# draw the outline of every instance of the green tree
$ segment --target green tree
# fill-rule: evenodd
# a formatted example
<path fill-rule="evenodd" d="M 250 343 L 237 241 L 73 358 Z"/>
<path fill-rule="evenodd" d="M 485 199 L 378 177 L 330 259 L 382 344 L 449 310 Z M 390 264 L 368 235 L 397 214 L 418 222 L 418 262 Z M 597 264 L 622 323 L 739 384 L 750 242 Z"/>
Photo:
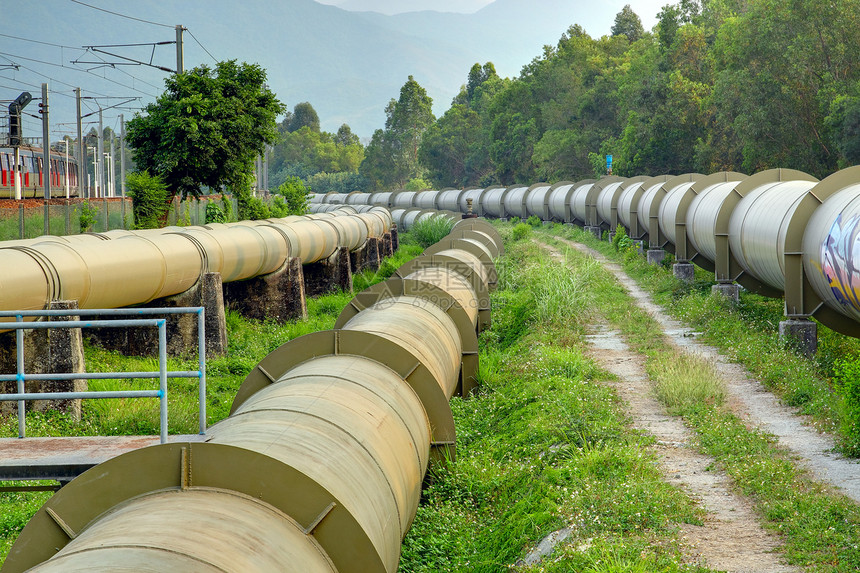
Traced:
<path fill-rule="evenodd" d="M 165 80 L 166 90 L 154 103 L 147 105 L 142 114 L 137 114 L 127 125 L 127 140 L 133 150 L 134 159 L 139 169 L 161 177 L 169 192 L 169 199 L 177 194 L 199 196 L 204 186 L 215 190 L 222 187 L 243 188 L 252 175 L 254 162 L 267 145 L 275 142 L 277 135 L 276 117 L 285 108 L 265 85 L 266 73 L 260 66 L 232 61 L 218 62 L 213 70 L 203 65 L 181 74 L 174 74 Z"/>
<path fill-rule="evenodd" d="M 436 186 L 441 187 L 449 186 L 464 187 L 477 184 L 484 174 L 481 169 L 483 144 L 480 117 L 476 112 L 463 105 L 453 105 L 440 119 L 425 131 L 419 150 L 419 158 L 422 164 L 428 171 L 429 176 Z"/>
<path fill-rule="evenodd" d="M 411 74 L 406 83 L 402 86 L 398 100 L 391 100 L 386 107 L 386 116 L 385 131 L 377 130 L 372 139 L 360 168 L 360 173 L 379 186 L 397 185 L 402 188 L 410 179 L 421 176 L 418 160 L 418 152 L 423 134 L 435 119 L 432 112 L 432 100 Z"/>
<path fill-rule="evenodd" d="M 320 132 L 320 120 L 316 111 L 309 102 L 303 102 L 294 106 L 287 129 L 290 132 L 294 132 L 304 127 L 308 127 L 311 131 Z"/>
<path fill-rule="evenodd" d="M 638 15 L 634 12 L 629 3 L 622 8 L 622 10 L 616 15 L 614 23 L 611 29 L 612 36 L 625 35 L 630 42 L 634 42 L 640 39 L 644 33 L 644 28 Z"/>

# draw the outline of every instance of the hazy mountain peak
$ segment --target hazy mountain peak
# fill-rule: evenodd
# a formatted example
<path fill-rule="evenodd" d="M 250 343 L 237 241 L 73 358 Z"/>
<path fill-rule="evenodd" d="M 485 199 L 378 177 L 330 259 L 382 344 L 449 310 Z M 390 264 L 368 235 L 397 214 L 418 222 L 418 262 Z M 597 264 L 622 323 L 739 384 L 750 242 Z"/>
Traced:
<path fill-rule="evenodd" d="M 333 5 L 348 11 L 354 11 L 375 12 L 387 15 L 426 11 L 462 13 L 472 14 L 489 4 L 494 0 L 315 0 L 320 3 Z"/>

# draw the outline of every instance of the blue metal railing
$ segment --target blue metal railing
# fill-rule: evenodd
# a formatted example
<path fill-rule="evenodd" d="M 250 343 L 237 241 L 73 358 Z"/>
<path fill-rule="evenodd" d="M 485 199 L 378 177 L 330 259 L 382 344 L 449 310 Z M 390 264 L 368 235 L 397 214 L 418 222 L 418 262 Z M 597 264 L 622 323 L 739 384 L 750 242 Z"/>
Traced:
<path fill-rule="evenodd" d="M 142 398 L 160 398 L 160 439 L 162 444 L 167 442 L 167 378 L 199 378 L 199 434 L 205 434 L 206 426 L 205 312 L 203 307 L 181 307 L 177 308 L 88 309 L 27 311 L 0 311 L 0 318 L 15 318 L 16 322 L 2 322 L 0 327 L 16 331 L 16 352 L 17 366 L 15 375 L 0 375 L 0 381 L 17 381 L 17 394 L 0 394 L 0 401 L 18 401 L 19 438 L 26 437 L 25 418 L 25 402 L 29 400 L 69 399 Z M 24 329 L 78 328 L 94 328 L 99 327 L 116 328 L 139 327 L 158 327 L 158 351 L 159 371 L 155 372 L 73 373 L 26 374 L 24 366 Z M 166 319 L 141 319 L 75 320 L 40 322 L 24 322 L 24 317 L 111 316 L 165 315 L 196 314 L 198 323 L 198 360 L 199 367 L 197 371 L 167 371 Z M 25 393 L 25 381 L 55 381 L 85 379 L 157 379 L 159 383 L 159 390 L 59 392 Z"/>

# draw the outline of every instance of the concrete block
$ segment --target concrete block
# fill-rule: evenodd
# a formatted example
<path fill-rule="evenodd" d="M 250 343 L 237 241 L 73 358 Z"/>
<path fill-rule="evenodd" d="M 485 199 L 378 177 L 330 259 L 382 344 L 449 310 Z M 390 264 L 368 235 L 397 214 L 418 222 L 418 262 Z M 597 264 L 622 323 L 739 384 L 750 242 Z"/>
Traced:
<path fill-rule="evenodd" d="M 85 373 L 85 364 L 81 332 L 81 328 L 62 328 L 47 330 L 24 330 L 24 370 L 26 374 L 63 373 Z M 88 382 L 84 379 L 61 381 L 30 381 L 25 383 L 25 391 L 37 393 L 48 392 L 73 392 L 86 391 Z M 0 335 L 0 370 L 4 374 L 14 374 L 17 370 L 16 336 L 14 331 Z M 44 401 L 28 401 L 25 406 L 26 410 L 33 411 L 57 410 L 69 413 L 76 419 L 80 419 L 81 409 L 81 400 L 46 400 Z M 48 310 L 77 310 L 77 301 L 53 301 L 48 306 Z M 0 402 L 0 414 L 17 414 L 17 402 Z M 7 393 L 17 392 L 17 382 L 0 382 L 0 391 Z M 79 320 L 78 316 L 52 317 L 48 321 Z"/>
<path fill-rule="evenodd" d="M 678 279 L 687 282 L 693 282 L 694 278 L 694 264 L 683 262 L 678 262 L 673 265 L 673 275 Z"/>
<path fill-rule="evenodd" d="M 389 233 L 385 233 L 382 238 L 382 250 L 381 254 L 382 258 L 389 257 L 393 255 L 392 239 L 392 235 Z"/>
<path fill-rule="evenodd" d="M 662 263 L 665 258 L 666 254 L 663 249 L 647 249 L 647 260 L 649 264 L 658 265 Z"/>
<path fill-rule="evenodd" d="M 374 238 L 368 238 L 364 246 L 360 249 L 350 254 L 351 269 L 353 274 L 361 272 L 364 268 L 378 269 L 380 264 L 380 249 L 381 240 Z"/>
<path fill-rule="evenodd" d="M 601 239 L 601 228 L 598 226 L 586 226 L 585 225 L 584 230 L 593 234 L 597 239 Z"/>
<path fill-rule="evenodd" d="M 791 318 L 779 323 L 779 336 L 781 340 L 791 346 L 800 354 L 807 357 L 813 357 L 817 350 L 817 324 L 811 320 Z"/>
<path fill-rule="evenodd" d="M 712 293 L 727 297 L 732 303 L 739 303 L 739 295 L 740 289 L 739 285 L 728 283 L 721 283 L 712 286 Z"/>
<path fill-rule="evenodd" d="M 390 231 L 391 241 L 391 245 L 392 253 L 396 252 L 399 248 L 399 235 L 398 230 L 396 225 L 393 225 Z"/>
<path fill-rule="evenodd" d="M 271 273 L 246 280 L 223 284 L 225 304 L 237 310 L 246 317 L 261 320 L 269 318 L 281 322 L 293 320 L 303 320 L 307 318 L 303 271 L 300 259 L 294 257 L 287 260 L 282 267 Z"/>
<path fill-rule="evenodd" d="M 345 247 L 339 247 L 332 256 L 325 260 L 303 266 L 303 271 L 305 282 L 305 295 L 310 297 L 340 290 L 347 292 L 352 292 L 352 276 L 349 250 Z"/>
<path fill-rule="evenodd" d="M 205 310 L 206 349 L 207 355 L 222 355 L 226 353 L 227 347 L 226 318 L 221 273 L 205 273 L 196 284 L 183 293 L 155 300 L 143 305 L 149 308 L 167 307 L 171 308 L 203 306 Z M 128 355 L 152 356 L 158 353 L 158 333 L 156 328 L 134 327 L 125 329 L 94 329 L 85 333 L 93 342 L 106 348 L 116 350 Z M 167 321 L 167 352 L 174 356 L 186 355 L 196 353 L 198 347 L 197 334 L 197 314 L 163 316 Z"/>
<path fill-rule="evenodd" d="M 612 243 L 616 234 L 616 232 L 614 231 L 609 231 L 608 234 L 608 240 L 611 244 Z"/>

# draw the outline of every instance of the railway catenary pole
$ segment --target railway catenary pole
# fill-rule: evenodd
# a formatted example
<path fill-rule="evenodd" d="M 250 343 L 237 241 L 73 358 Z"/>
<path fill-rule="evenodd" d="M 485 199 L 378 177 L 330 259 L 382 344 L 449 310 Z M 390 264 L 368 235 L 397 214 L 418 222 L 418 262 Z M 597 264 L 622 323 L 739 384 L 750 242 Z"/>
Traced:
<path fill-rule="evenodd" d="M 45 204 L 44 233 L 46 235 L 50 234 L 50 223 L 48 213 L 47 201 L 51 198 L 51 174 L 50 147 L 49 114 L 48 103 L 48 83 L 41 83 L 42 101 L 40 104 L 40 110 L 42 117 L 43 149 L 42 184 L 43 182 Z"/>
<path fill-rule="evenodd" d="M 104 196 L 104 163 L 103 159 L 104 155 L 104 139 L 103 116 L 103 111 L 99 102 L 99 129 L 98 133 L 97 164 L 98 168 L 96 174 L 96 196 Z"/>
<path fill-rule="evenodd" d="M 185 28 L 181 24 L 175 26 L 176 34 L 176 49 L 177 69 L 177 73 L 184 73 L 184 62 L 183 39 L 183 32 Z"/>
<path fill-rule="evenodd" d="M 78 192 L 80 197 L 89 198 L 89 189 L 85 184 L 87 176 L 86 161 L 86 156 L 84 153 L 84 145 L 82 133 L 81 93 L 81 88 L 75 88 L 77 127 L 77 136 L 78 140 L 77 151 L 77 170 Z"/>
<path fill-rule="evenodd" d="M 120 124 L 120 145 L 119 143 L 120 151 L 120 193 L 123 198 L 126 196 L 126 167 L 125 144 L 125 137 L 126 135 L 125 131 L 124 114 L 119 114 Z"/>

